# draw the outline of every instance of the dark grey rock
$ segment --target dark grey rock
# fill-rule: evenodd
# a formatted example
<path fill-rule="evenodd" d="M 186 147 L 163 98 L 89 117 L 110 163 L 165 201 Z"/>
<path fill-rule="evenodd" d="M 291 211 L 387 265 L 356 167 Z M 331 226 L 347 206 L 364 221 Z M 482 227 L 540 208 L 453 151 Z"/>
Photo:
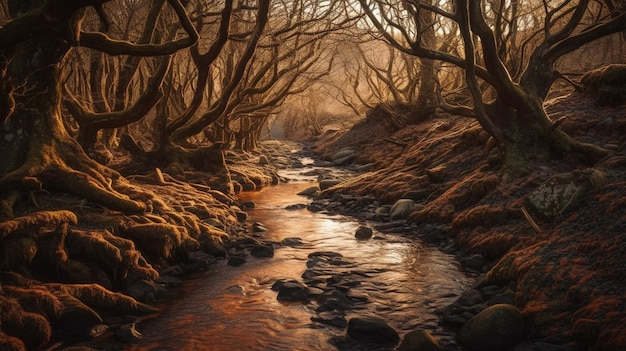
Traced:
<path fill-rule="evenodd" d="M 308 286 L 303 283 L 296 280 L 291 279 L 287 280 L 283 279 L 279 279 L 272 285 L 272 290 L 278 291 L 277 300 L 282 301 L 303 301 L 307 299 L 310 293 Z"/>
<path fill-rule="evenodd" d="M 399 334 L 382 319 L 375 317 L 354 317 L 349 320 L 347 330 L 347 334 L 351 337 L 360 341 L 364 342 L 381 344 L 396 343 L 399 341 Z"/>
<path fill-rule="evenodd" d="M 404 339 L 399 347 L 396 351 L 439 351 L 444 350 L 440 347 L 439 343 L 428 331 L 419 329 L 412 331 L 405 335 Z"/>
<path fill-rule="evenodd" d="M 469 320 L 459 331 L 457 335 L 457 340 L 459 344 L 473 351 L 497 351 L 504 350 L 522 341 L 524 337 L 524 325 L 522 315 L 518 308 L 512 305 L 502 304 L 496 304 L 485 309 Z"/>
<path fill-rule="evenodd" d="M 274 255 L 274 250 L 275 252 L 273 245 L 270 243 L 266 243 L 261 245 L 255 246 L 251 248 L 250 253 L 253 257 L 273 257 Z"/>
<path fill-rule="evenodd" d="M 369 239 L 372 237 L 373 233 L 372 229 L 366 226 L 361 226 L 357 228 L 355 235 L 356 239 L 363 240 Z"/>
<path fill-rule="evenodd" d="M 244 256 L 236 255 L 231 255 L 228 259 L 227 264 L 231 266 L 239 266 L 243 265 L 246 261 L 245 257 Z"/>

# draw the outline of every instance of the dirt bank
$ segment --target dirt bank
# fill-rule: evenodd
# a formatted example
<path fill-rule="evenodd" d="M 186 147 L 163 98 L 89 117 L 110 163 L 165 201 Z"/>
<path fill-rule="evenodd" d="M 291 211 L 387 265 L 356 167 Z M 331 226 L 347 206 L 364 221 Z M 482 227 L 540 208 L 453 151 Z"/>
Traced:
<path fill-rule="evenodd" d="M 575 160 L 544 160 L 537 156 L 528 160 L 532 166 L 527 176 L 513 179 L 499 170 L 499 153 L 492 141 L 474 120 L 442 113 L 431 120 L 397 130 L 385 117 L 385 112 L 371 113 L 366 120 L 348 131 L 326 133 L 316 142 L 316 151 L 329 160 L 339 151 L 349 149 L 358 153 L 354 161 L 369 165 L 372 170 L 326 190 L 322 196 L 337 194 L 372 195 L 391 205 L 400 198 L 411 198 L 418 204 L 408 221 L 423 227 L 444 226 L 449 238 L 443 245 L 452 245 L 466 254 L 480 254 L 490 263 L 485 270 L 483 285 L 496 284 L 509 287 L 514 293 L 515 303 L 521 310 L 527 325 L 526 338 L 534 340 L 556 335 L 575 343 L 578 347 L 602 350 L 626 350 L 626 195 L 623 190 L 626 183 L 626 111 L 625 106 L 599 107 L 583 94 L 572 92 L 547 102 L 546 107 L 553 121 L 560 120 L 560 128 L 579 140 L 604 147 L 615 152 L 593 165 L 582 164 Z M 534 201 L 542 190 L 556 194 L 566 188 L 572 190 L 562 203 L 543 208 Z"/>

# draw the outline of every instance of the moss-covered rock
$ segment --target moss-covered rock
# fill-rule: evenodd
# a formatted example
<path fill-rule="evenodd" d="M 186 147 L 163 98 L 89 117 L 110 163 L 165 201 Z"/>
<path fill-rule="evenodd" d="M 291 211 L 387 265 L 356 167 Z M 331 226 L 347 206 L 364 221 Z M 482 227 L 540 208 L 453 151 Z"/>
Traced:
<path fill-rule="evenodd" d="M 520 311 L 516 306 L 505 304 L 496 304 L 485 309 L 469 320 L 460 330 L 457 335 L 457 340 L 459 344 L 473 351 L 498 351 L 503 350 L 522 341 L 524 336 L 524 322 Z"/>
<path fill-rule="evenodd" d="M 593 97 L 593 98 L 598 105 L 604 105 L 617 106 L 626 103 L 626 64 L 611 64 L 588 72 L 580 78 L 586 93 Z"/>

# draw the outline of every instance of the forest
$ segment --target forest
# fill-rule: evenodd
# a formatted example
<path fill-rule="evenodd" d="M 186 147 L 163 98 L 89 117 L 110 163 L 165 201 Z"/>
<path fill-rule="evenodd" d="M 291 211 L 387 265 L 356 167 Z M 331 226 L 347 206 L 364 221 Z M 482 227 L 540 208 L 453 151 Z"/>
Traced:
<path fill-rule="evenodd" d="M 480 254 L 489 264 L 484 281 L 513 289 L 516 305 L 527 324 L 526 339 L 562 334 L 570 343 L 554 350 L 623 350 L 626 346 L 626 274 L 623 253 L 626 225 L 623 192 L 626 168 L 626 2 L 622 0 L 453 0 L 0 0 L 0 154 L 0 350 L 42 350 L 71 339 L 106 323 L 106 315 L 155 314 L 153 283 L 182 264 L 201 266 L 229 256 L 229 249 L 246 237 L 246 214 L 236 194 L 282 182 L 271 162 L 256 162 L 268 150 L 263 141 L 282 138 L 314 144 L 319 157 L 329 158 L 342 149 L 360 149 L 356 162 L 373 165 L 367 172 L 318 193 L 324 199 L 344 194 L 373 196 L 388 205 L 411 195 L 419 204 L 405 220 L 422 228 L 442 225 L 464 254 Z M 468 350 L 491 350 L 460 340 Z M 542 185 L 544 196 L 532 191 Z"/>

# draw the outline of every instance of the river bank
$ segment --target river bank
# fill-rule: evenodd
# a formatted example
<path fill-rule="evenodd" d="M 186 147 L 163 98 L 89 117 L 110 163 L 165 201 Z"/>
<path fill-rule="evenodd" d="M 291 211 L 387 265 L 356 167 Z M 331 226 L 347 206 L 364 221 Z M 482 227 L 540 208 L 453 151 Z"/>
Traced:
<path fill-rule="evenodd" d="M 322 191 L 321 197 L 329 200 L 338 211 L 370 217 L 378 215 L 366 207 L 354 204 L 357 199 L 377 198 L 390 207 L 402 199 L 409 208 L 404 223 L 399 224 L 399 231 L 409 232 L 440 245 L 442 249 L 456 254 L 463 263 L 484 274 L 482 281 L 443 313 L 443 321 L 461 328 L 470 319 L 488 306 L 504 302 L 517 307 L 523 318 L 523 332 L 515 342 L 490 348 L 496 350 L 512 346 L 517 350 L 621 350 L 626 348 L 626 264 L 623 254 L 626 237 L 623 187 L 626 180 L 626 160 L 625 151 L 626 114 L 623 107 L 598 107 L 584 94 L 572 93 L 547 103 L 546 108 L 554 119 L 562 118 L 560 127 L 577 139 L 613 150 L 613 154 L 593 165 L 545 160 L 538 155 L 526 176 L 514 179 L 498 170 L 498 151 L 476 121 L 456 116 L 442 115 L 417 125 L 396 129 L 385 117 L 385 111 L 372 112 L 366 121 L 348 131 L 330 131 L 318 140 L 315 150 L 329 160 L 341 163 L 356 163 L 369 167 L 369 171 Z M 466 340 L 468 349 L 481 349 L 484 340 Z M 493 286 L 499 286 L 508 298 L 494 293 Z"/>

